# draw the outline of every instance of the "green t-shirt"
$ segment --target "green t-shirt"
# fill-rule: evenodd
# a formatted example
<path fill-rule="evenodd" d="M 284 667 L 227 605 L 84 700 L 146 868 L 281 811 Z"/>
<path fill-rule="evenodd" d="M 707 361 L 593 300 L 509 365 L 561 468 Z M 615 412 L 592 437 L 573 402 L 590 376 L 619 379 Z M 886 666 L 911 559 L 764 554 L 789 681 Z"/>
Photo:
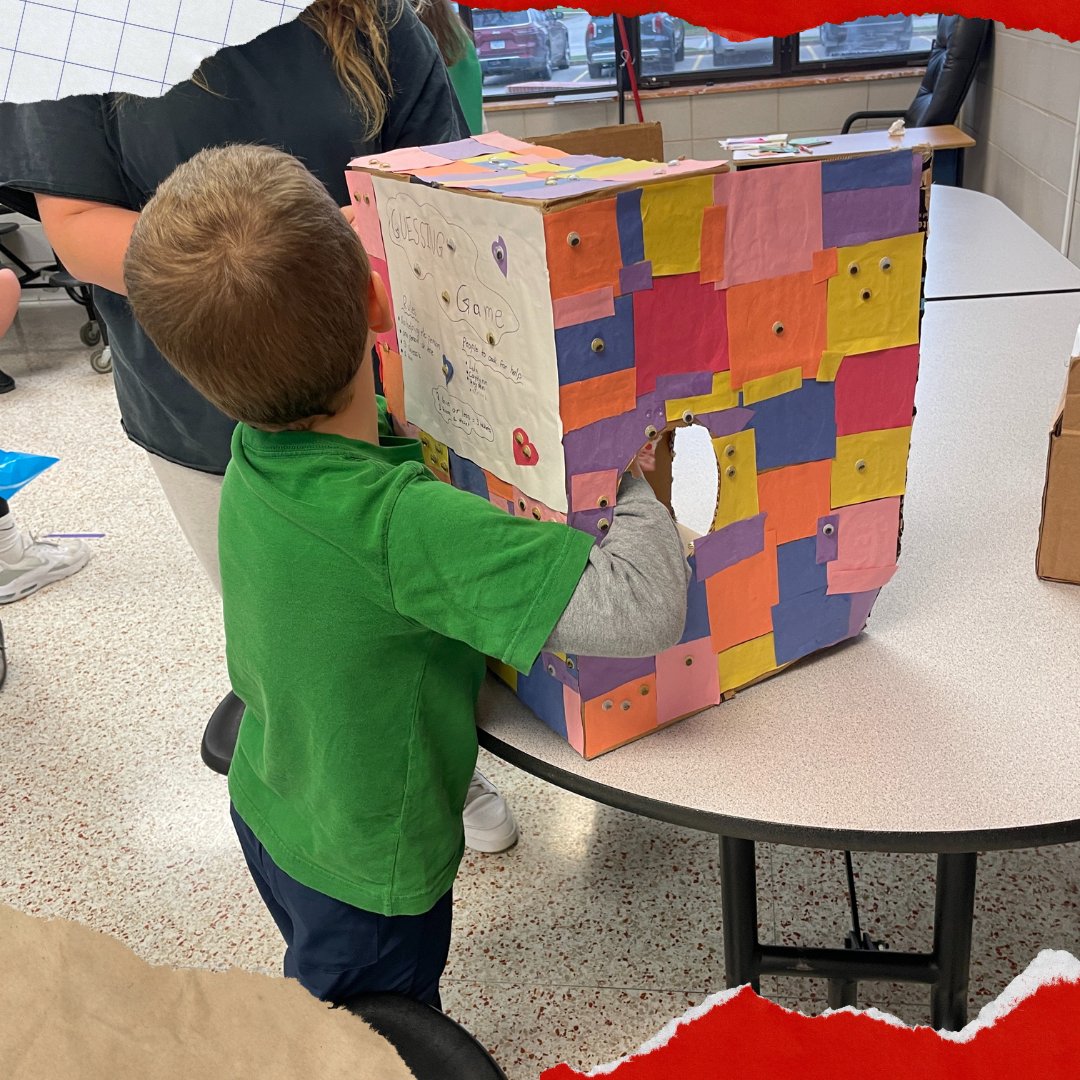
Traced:
<path fill-rule="evenodd" d="M 418 441 L 383 435 L 379 446 L 312 431 L 267 433 L 239 425 L 221 496 L 219 540 L 228 665 L 233 689 L 247 705 L 229 775 L 231 801 L 280 869 L 306 886 L 366 910 L 388 915 L 424 913 L 452 885 L 463 851 L 462 811 L 476 757 L 475 706 L 488 654 L 523 672 L 529 670 L 574 592 L 592 547 L 592 537 L 563 525 L 513 517 L 480 498 L 436 480 L 424 467 Z M 381 399 L 381 431 L 387 431 Z"/>
<path fill-rule="evenodd" d="M 469 37 L 463 34 L 462 39 L 463 54 L 460 60 L 448 68 L 449 76 L 467 122 L 470 132 L 474 137 L 483 133 L 483 76 L 475 45 Z"/>

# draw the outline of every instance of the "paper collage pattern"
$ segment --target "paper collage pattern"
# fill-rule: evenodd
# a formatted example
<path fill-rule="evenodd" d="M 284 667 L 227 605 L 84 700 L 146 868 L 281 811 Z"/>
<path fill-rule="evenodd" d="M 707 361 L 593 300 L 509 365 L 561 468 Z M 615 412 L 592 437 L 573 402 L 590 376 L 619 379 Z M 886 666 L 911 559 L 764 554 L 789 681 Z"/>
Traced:
<path fill-rule="evenodd" d="M 861 633 L 879 591 L 895 574 L 918 365 L 924 235 L 920 230 L 922 155 L 900 152 L 839 162 L 802 162 L 731 173 L 720 163 L 692 162 L 671 176 L 656 164 L 566 155 L 491 134 L 450 147 L 423 147 L 356 162 L 350 172 L 359 230 L 378 270 L 388 271 L 399 328 L 379 345 L 390 407 L 424 432 L 425 456 L 438 476 L 515 514 L 565 522 L 603 541 L 618 498 L 618 479 L 639 449 L 670 425 L 706 428 L 718 466 L 712 528 L 693 542 L 686 628 L 676 648 L 642 661 L 543 654 L 526 676 L 495 667 L 526 704 L 585 757 L 593 757 L 695 712 L 811 653 Z M 451 230 L 461 221 L 484 268 L 484 285 L 521 298 L 519 319 L 531 308 L 528 352 L 513 361 L 529 377 L 528 392 L 491 398 L 488 417 L 494 438 L 479 449 L 460 425 L 448 427 L 430 409 L 433 380 L 444 386 L 466 380 L 455 358 L 453 376 L 413 357 L 405 337 L 446 321 L 442 313 L 418 310 L 414 284 L 423 274 L 395 264 L 392 214 L 405 200 L 438 207 Z"/>

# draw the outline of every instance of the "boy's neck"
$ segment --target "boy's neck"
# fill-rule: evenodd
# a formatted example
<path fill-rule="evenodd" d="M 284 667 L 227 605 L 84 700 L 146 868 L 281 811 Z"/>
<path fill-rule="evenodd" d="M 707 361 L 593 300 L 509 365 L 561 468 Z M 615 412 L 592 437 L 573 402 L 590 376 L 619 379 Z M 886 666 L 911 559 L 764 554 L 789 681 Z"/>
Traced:
<path fill-rule="evenodd" d="M 351 401 L 334 415 L 317 418 L 310 426 L 309 430 L 337 435 L 374 444 L 379 443 L 378 414 L 370 361 L 364 361 L 353 380 Z"/>

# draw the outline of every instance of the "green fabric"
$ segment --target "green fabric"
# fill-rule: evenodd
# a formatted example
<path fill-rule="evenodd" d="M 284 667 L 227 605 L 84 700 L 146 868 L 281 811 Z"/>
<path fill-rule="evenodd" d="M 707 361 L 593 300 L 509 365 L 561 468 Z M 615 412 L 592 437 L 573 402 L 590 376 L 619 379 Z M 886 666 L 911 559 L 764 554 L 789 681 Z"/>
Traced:
<path fill-rule="evenodd" d="M 463 56 L 458 62 L 448 68 L 449 76 L 467 122 L 470 132 L 474 136 L 480 135 L 483 131 L 484 118 L 483 113 L 483 76 L 475 45 L 467 36 L 463 34 Z"/>
<path fill-rule="evenodd" d="M 424 467 L 418 441 L 383 435 L 378 446 L 327 434 L 308 432 L 265 433 L 239 425 L 222 491 L 219 539 L 228 664 L 233 689 L 247 705 L 229 775 L 229 792 L 236 809 L 283 871 L 309 887 L 365 910 L 391 915 L 424 913 L 451 887 L 463 850 L 462 810 L 476 757 L 475 706 L 488 654 L 527 673 L 574 592 L 592 547 L 592 537 L 563 525 L 513 517 L 480 498 L 437 481 Z"/>

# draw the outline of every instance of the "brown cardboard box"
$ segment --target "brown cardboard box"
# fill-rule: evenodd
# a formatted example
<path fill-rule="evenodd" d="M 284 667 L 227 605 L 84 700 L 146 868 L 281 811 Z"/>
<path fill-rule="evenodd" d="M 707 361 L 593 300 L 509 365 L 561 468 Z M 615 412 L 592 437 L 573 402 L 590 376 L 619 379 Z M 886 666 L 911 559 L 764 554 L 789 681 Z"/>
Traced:
<path fill-rule="evenodd" d="M 552 147 L 570 154 L 594 154 L 604 156 L 618 156 L 635 160 L 660 161 L 664 159 L 662 126 L 658 121 L 639 124 L 618 125 L 567 132 L 554 135 L 538 136 L 524 140 L 535 144 Z"/>
<path fill-rule="evenodd" d="M 1065 391 L 1050 437 L 1046 482 L 1044 491 L 1042 519 L 1036 559 L 1037 575 L 1043 579 L 1080 584 L 1080 354 L 1071 360 Z"/>

